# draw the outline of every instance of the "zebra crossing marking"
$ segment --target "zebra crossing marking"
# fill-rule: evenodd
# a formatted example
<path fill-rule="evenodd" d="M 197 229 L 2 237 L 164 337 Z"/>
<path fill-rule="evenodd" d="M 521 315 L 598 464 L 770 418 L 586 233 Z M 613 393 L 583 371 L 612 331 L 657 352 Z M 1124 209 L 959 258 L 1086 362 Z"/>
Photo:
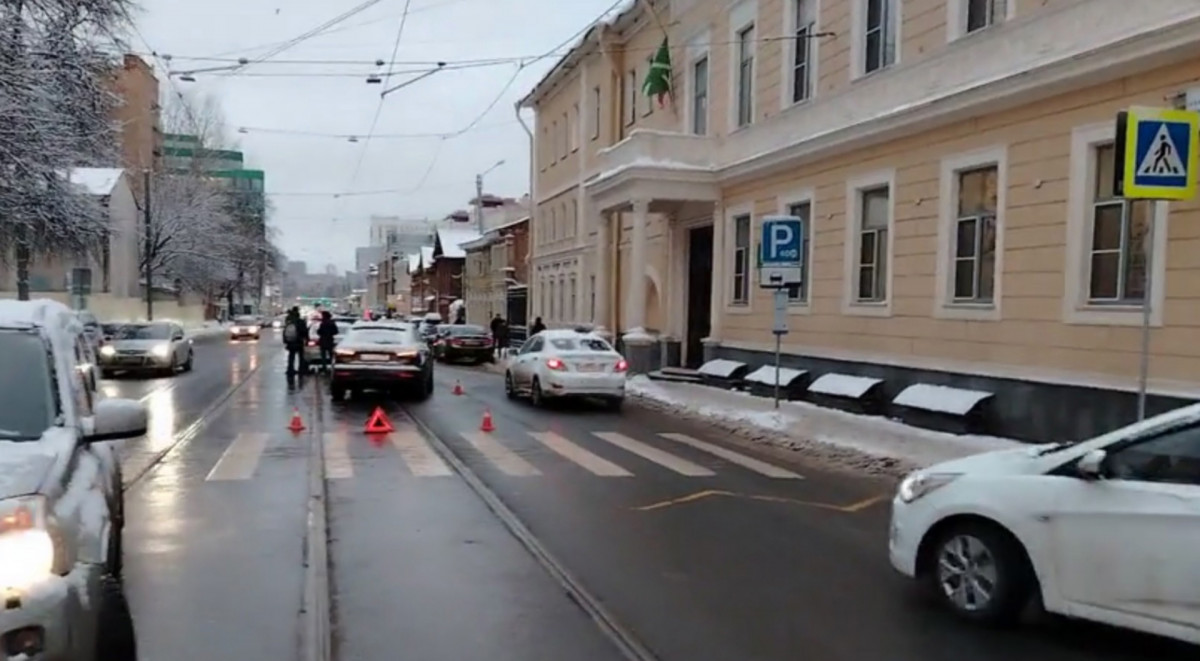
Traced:
<path fill-rule="evenodd" d="M 593 435 L 618 447 L 682 475 L 693 477 L 702 477 L 715 476 L 715 471 L 669 453 L 617 432 L 592 432 Z"/>
<path fill-rule="evenodd" d="M 348 432 L 342 431 L 340 432 L 327 432 L 323 434 L 323 450 L 326 479 L 348 479 L 354 476 L 353 464 L 348 451 Z"/>
<path fill-rule="evenodd" d="M 269 435 L 265 433 L 253 432 L 245 432 L 238 434 L 225 450 L 222 455 L 206 477 L 206 481 L 231 481 L 248 480 L 254 475 L 261 456 L 267 444 Z"/>
<path fill-rule="evenodd" d="M 392 444 L 399 452 L 403 460 L 413 475 L 419 477 L 434 477 L 449 476 L 454 473 L 441 457 L 426 441 L 421 433 L 414 429 L 398 429 L 388 434 Z"/>
<path fill-rule="evenodd" d="M 765 476 L 777 479 L 804 479 L 800 475 L 793 472 L 719 446 L 699 440 L 685 434 L 668 432 L 657 434 L 664 438 L 681 443 L 710 454 Z"/>
<path fill-rule="evenodd" d="M 528 477 L 542 475 L 540 471 L 528 461 L 494 439 L 491 435 L 480 432 L 465 432 L 460 435 L 466 440 L 482 455 L 500 470 L 508 475 L 518 477 Z"/>
<path fill-rule="evenodd" d="M 631 477 L 632 473 L 618 465 L 587 450 L 558 434 L 554 432 L 530 432 L 530 435 L 551 450 L 597 476 L 606 477 Z"/>

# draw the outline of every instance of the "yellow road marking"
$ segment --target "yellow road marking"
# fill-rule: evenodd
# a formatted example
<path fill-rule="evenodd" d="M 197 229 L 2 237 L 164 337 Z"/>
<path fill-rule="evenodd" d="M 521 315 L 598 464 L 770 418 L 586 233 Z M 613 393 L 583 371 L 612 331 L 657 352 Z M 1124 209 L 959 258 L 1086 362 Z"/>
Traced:
<path fill-rule="evenodd" d="M 715 490 L 705 490 L 688 495 L 633 508 L 636 511 L 651 511 L 689 503 L 713 497 L 728 497 L 746 500 L 787 504 L 839 512 L 844 513 L 855 513 L 866 509 L 889 498 L 890 494 L 882 494 L 844 505 L 782 497 L 736 493 L 727 491 Z"/>

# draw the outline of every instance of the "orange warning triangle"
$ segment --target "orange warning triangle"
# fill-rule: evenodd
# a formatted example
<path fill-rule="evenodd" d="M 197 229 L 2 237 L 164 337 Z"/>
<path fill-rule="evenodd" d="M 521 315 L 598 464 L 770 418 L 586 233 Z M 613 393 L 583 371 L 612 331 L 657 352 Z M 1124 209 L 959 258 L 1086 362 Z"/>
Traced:
<path fill-rule="evenodd" d="M 370 418 L 364 428 L 364 432 L 369 434 L 376 433 L 389 433 L 395 430 L 381 407 L 376 407 Z"/>

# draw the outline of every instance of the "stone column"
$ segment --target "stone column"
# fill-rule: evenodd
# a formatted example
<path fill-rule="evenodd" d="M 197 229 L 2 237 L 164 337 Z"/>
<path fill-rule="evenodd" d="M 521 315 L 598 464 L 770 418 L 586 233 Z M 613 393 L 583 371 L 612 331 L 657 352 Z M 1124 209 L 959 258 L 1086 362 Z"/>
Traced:
<path fill-rule="evenodd" d="M 727 263 L 725 245 L 727 227 L 723 205 L 718 201 L 713 208 L 712 274 L 713 279 L 711 290 L 710 313 L 710 332 L 703 340 L 704 351 L 703 360 L 707 362 L 718 357 L 724 316 L 725 294 L 729 285 L 727 275 Z"/>
<path fill-rule="evenodd" d="M 606 325 L 609 320 L 609 281 L 611 269 L 610 260 L 611 249 L 610 245 L 611 237 L 610 231 L 611 215 L 606 212 L 600 212 L 597 222 L 597 229 L 595 245 L 594 270 L 594 290 L 595 308 L 593 314 L 592 323 L 597 333 L 607 337 L 611 337 Z"/>
<path fill-rule="evenodd" d="M 631 372 L 642 373 L 652 371 L 656 367 L 653 363 L 653 348 L 654 338 L 647 334 L 645 327 L 647 244 L 647 230 L 649 201 L 636 199 L 633 203 L 633 218 L 631 238 L 629 287 L 626 298 L 626 330 L 623 336 L 626 355 Z"/>

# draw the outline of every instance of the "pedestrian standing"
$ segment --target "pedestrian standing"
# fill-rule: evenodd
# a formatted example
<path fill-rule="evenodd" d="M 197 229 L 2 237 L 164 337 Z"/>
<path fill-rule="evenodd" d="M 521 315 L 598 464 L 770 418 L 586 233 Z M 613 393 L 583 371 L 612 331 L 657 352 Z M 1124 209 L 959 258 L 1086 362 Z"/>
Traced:
<path fill-rule="evenodd" d="M 539 316 L 535 318 L 534 323 L 530 329 L 529 334 L 529 338 L 537 334 L 546 330 L 546 327 L 542 320 L 543 319 Z"/>
<path fill-rule="evenodd" d="M 309 337 L 307 325 L 301 317 L 299 308 L 294 306 L 289 311 L 284 325 L 283 336 L 284 343 L 288 353 L 286 374 L 290 376 L 295 375 L 298 367 L 300 374 L 307 373 L 307 366 L 304 354 L 304 349 Z"/>
<path fill-rule="evenodd" d="M 497 312 L 490 323 L 490 328 L 496 353 L 498 357 L 503 357 L 503 350 L 506 345 L 503 336 L 502 330 L 504 325 L 504 321 L 501 315 Z"/>
<path fill-rule="evenodd" d="M 322 314 L 322 320 L 319 325 L 317 331 L 317 341 L 320 353 L 321 367 L 322 371 L 326 372 L 330 371 L 333 360 L 333 349 L 335 345 L 335 339 L 339 332 L 339 329 L 330 312 L 324 311 Z"/>

